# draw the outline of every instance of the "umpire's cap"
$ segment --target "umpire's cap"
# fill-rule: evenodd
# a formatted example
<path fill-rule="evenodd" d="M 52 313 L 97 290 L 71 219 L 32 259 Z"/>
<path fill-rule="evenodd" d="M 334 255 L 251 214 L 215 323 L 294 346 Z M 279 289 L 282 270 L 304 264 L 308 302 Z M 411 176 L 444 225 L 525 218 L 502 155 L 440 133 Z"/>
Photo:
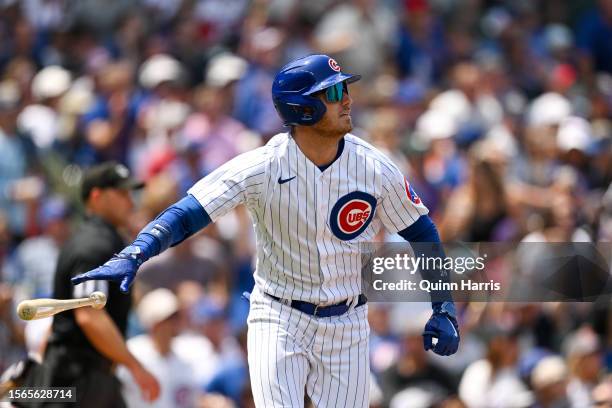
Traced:
<path fill-rule="evenodd" d="M 318 122 L 323 116 L 326 110 L 325 104 L 317 98 L 311 95 L 341 82 L 351 83 L 359 80 L 361 76 L 341 72 L 341 68 L 335 60 L 327 55 L 317 54 L 300 58 L 285 65 L 275 77 L 272 88 L 272 96 L 275 108 L 286 125 L 312 125 Z"/>
<path fill-rule="evenodd" d="M 81 190 L 81 196 L 84 202 L 87 200 L 91 192 L 95 188 L 115 188 L 133 190 L 144 187 L 144 183 L 133 178 L 130 173 L 129 169 L 124 165 L 114 161 L 110 161 L 94 166 L 86 170 L 83 179 Z"/>

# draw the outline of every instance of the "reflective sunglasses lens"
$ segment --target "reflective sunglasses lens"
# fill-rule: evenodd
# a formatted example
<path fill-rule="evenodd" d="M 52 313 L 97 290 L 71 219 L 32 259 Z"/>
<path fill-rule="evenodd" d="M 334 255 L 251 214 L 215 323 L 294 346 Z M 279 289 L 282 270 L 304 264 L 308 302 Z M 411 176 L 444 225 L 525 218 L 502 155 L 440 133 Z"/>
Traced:
<path fill-rule="evenodd" d="M 338 102 L 342 100 L 343 92 L 343 83 L 338 83 L 326 89 L 326 97 L 328 101 L 328 102 L 333 103 Z"/>

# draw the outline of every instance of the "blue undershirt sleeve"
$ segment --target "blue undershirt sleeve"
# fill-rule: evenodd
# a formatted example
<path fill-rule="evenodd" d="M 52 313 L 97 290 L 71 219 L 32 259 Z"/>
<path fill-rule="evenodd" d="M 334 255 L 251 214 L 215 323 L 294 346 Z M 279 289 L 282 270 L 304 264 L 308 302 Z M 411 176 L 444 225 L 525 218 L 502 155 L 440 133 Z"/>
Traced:
<path fill-rule="evenodd" d="M 411 243 L 416 252 L 417 251 L 427 258 L 440 258 L 445 259 L 445 255 L 436 226 L 428 215 L 422 215 L 411 225 L 398 233 L 402 238 Z M 421 277 L 433 283 L 450 281 L 448 272 L 444 270 L 426 270 L 420 269 Z M 450 291 L 430 291 L 432 304 L 434 308 L 444 301 L 452 301 L 452 297 Z M 426 245 L 412 244 L 412 243 L 427 243 Z"/>
<path fill-rule="evenodd" d="M 171 246 L 177 245 L 211 223 L 211 218 L 196 198 L 189 194 L 176 203 L 167 208 L 145 227 L 138 235 L 132 246 L 140 247 L 140 253 L 138 256 L 139 264 L 162 252 Z"/>
<path fill-rule="evenodd" d="M 397 233 L 408 242 L 434 242 L 439 243 L 440 241 L 439 235 L 434 223 L 428 215 L 421 215 L 412 225 Z"/>

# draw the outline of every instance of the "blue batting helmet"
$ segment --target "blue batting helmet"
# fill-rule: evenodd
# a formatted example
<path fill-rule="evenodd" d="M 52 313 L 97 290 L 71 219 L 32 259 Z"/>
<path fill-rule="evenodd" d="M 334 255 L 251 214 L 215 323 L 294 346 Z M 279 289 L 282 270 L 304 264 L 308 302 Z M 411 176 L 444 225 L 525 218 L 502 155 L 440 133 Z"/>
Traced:
<path fill-rule="evenodd" d="M 286 125 L 312 125 L 318 122 L 326 112 L 325 104 L 317 98 L 310 95 L 341 82 L 345 81 L 349 83 L 359 80 L 362 76 L 343 73 L 337 62 L 332 58 L 326 55 L 310 55 L 298 59 L 285 65 L 275 77 L 272 88 L 272 96 L 275 108 Z"/>

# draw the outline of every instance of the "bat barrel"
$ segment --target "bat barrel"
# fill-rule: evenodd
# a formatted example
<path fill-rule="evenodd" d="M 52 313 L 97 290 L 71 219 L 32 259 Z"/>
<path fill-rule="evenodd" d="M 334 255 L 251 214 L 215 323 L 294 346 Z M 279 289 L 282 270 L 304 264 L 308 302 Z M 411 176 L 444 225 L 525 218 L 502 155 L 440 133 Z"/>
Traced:
<path fill-rule="evenodd" d="M 106 295 L 101 292 L 93 292 L 89 297 L 77 299 L 35 299 L 22 301 L 17 308 L 17 315 L 23 320 L 31 320 L 51 316 L 63 311 L 86 306 L 90 306 L 96 309 L 100 309 L 104 307 L 106 303 Z"/>
<path fill-rule="evenodd" d="M 28 303 L 28 301 L 22 301 L 17 307 L 17 313 L 19 317 L 23 320 L 32 320 L 35 316 L 37 311 L 37 307 Z"/>

